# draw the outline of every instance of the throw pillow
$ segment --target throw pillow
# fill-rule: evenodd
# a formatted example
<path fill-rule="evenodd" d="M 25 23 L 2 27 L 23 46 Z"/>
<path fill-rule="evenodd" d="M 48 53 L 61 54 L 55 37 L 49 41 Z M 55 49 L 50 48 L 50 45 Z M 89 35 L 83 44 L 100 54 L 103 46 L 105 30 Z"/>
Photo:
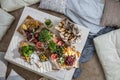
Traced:
<path fill-rule="evenodd" d="M 51 10 L 57 12 L 64 14 L 65 12 L 67 0 L 41 0 L 39 8 Z"/>
<path fill-rule="evenodd" d="M 100 36 L 96 37 L 94 40 L 95 47 L 97 52 L 97 54 L 103 67 L 105 73 L 106 79 L 107 80 L 120 80 L 120 75 L 119 77 L 120 71 L 120 36 L 119 38 L 120 34 L 120 29 L 116 30 L 115 30 Z"/>
<path fill-rule="evenodd" d="M 17 9 L 21 8 L 25 6 L 28 6 L 34 4 L 38 2 L 40 2 L 40 0 L 1 0 L 1 8 L 9 12 L 12 11 L 16 10 Z"/>

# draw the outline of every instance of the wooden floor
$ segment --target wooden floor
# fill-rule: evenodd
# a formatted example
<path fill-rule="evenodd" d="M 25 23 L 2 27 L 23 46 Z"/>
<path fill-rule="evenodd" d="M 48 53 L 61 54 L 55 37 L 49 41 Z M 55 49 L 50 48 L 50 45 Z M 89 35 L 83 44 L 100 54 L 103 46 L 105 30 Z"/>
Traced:
<path fill-rule="evenodd" d="M 78 79 L 73 79 L 76 80 L 105 80 L 105 76 L 104 75 L 103 70 L 96 54 L 90 59 L 91 60 L 85 63 L 81 64 L 81 67 L 83 71 L 81 75 Z M 8 31 L 2 40 L 1 42 L 0 40 L 0 51 L 2 51 L 6 52 L 10 41 L 14 32 L 15 29 L 20 17 L 23 10 L 23 9 L 23 8 L 10 13 L 11 14 L 16 18 L 14 22 L 12 24 Z M 17 66 L 9 63 L 8 68 L 8 74 L 11 68 L 13 69 L 19 74 L 27 80 L 38 80 L 41 76 L 27 70 Z M 66 16 L 53 12 L 44 10 L 39 9 L 39 10 L 55 15 L 62 18 Z M 35 4 L 35 5 L 30 6 L 37 9 L 39 8 L 37 8 L 39 4 Z"/>

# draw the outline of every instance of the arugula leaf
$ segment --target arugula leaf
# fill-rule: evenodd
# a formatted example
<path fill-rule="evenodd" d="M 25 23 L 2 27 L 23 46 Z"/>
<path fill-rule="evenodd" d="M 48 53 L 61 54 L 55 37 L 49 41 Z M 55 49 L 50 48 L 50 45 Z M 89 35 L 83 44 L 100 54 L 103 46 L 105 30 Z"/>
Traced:
<path fill-rule="evenodd" d="M 61 57 L 63 53 L 63 47 L 61 46 L 57 46 L 56 49 L 56 53 L 57 53 L 59 57 Z"/>
<path fill-rule="evenodd" d="M 48 44 L 48 46 L 51 51 L 51 52 L 55 52 L 57 47 L 57 44 L 52 41 Z"/>
<path fill-rule="evenodd" d="M 50 31 L 44 28 L 44 29 L 41 30 L 39 34 L 40 34 L 39 39 L 38 37 L 39 41 L 44 42 L 50 41 L 52 39 L 53 35 Z"/>

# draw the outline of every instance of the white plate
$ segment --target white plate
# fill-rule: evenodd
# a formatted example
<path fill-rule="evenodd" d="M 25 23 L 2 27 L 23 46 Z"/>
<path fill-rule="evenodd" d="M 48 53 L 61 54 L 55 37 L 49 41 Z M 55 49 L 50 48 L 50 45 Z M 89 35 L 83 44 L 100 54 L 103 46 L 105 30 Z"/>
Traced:
<path fill-rule="evenodd" d="M 34 72 L 38 74 L 52 79 L 63 80 L 70 80 L 72 79 L 72 75 L 74 74 L 75 69 L 72 69 L 68 71 L 66 70 L 53 71 L 52 68 L 51 63 L 48 61 L 43 63 L 43 67 L 40 68 L 35 65 L 31 65 L 26 62 L 22 59 L 20 57 L 20 53 L 18 51 L 18 45 L 21 40 L 23 40 L 23 36 L 21 35 L 16 31 L 20 25 L 21 25 L 28 15 L 29 15 L 35 19 L 40 20 L 38 21 L 44 22 L 46 18 L 47 19 L 51 19 L 53 23 L 53 24 L 57 25 L 62 19 L 58 17 L 56 17 L 52 15 L 45 13 L 29 7 L 25 7 L 20 19 L 15 31 L 9 46 L 5 56 L 5 59 L 12 63 L 27 69 Z M 82 51 L 84 46 L 89 32 L 89 30 L 84 27 L 78 25 L 79 27 L 82 31 L 82 37 L 81 43 L 79 43 L 77 48 L 81 53 Z"/>

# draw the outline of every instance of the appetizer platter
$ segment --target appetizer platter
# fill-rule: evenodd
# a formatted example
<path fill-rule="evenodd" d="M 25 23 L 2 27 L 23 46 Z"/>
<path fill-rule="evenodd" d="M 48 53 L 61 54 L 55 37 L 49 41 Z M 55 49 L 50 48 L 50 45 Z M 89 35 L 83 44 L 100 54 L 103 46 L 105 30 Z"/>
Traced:
<path fill-rule="evenodd" d="M 29 63 L 32 65 L 33 64 L 35 64 L 39 66 L 37 67 L 42 67 L 41 63 L 49 60 L 51 62 L 52 66 L 53 69 L 57 70 L 62 69 L 66 69 L 68 70 L 72 68 L 78 68 L 79 66 L 78 60 L 80 57 L 80 52 L 75 49 L 75 46 L 72 46 L 70 45 L 76 42 L 77 43 L 76 39 L 77 40 L 79 38 L 78 42 L 80 39 L 81 34 L 78 33 L 80 33 L 77 28 L 77 26 L 74 26 L 74 23 L 71 23 L 68 19 L 64 19 L 58 24 L 61 24 L 61 27 L 60 25 L 56 26 L 57 32 L 58 30 L 60 34 L 57 35 L 50 30 L 48 29 L 55 26 L 56 25 L 51 25 L 53 24 L 51 20 L 52 19 L 46 19 L 43 23 L 37 20 L 36 20 L 30 16 L 27 16 L 27 17 L 18 29 L 17 31 L 24 37 L 22 41 L 19 44 L 19 52 L 20 52 L 22 57 Z M 62 37 L 65 36 L 67 37 Z M 62 33 L 64 34 L 61 34 Z M 65 39 L 66 38 L 68 39 Z M 67 43 L 68 42 L 70 43 Z"/>
<path fill-rule="evenodd" d="M 65 19 L 60 18 L 49 14 L 29 7 L 25 7 L 19 21 L 12 38 L 11 40 L 7 51 L 5 57 L 6 60 L 16 65 L 36 73 L 43 76 L 47 77 L 53 80 L 71 80 L 75 70 L 78 66 L 78 60 L 80 57 L 88 36 L 89 31 L 90 30 L 78 24 L 74 24 L 69 20 L 65 18 Z"/>

